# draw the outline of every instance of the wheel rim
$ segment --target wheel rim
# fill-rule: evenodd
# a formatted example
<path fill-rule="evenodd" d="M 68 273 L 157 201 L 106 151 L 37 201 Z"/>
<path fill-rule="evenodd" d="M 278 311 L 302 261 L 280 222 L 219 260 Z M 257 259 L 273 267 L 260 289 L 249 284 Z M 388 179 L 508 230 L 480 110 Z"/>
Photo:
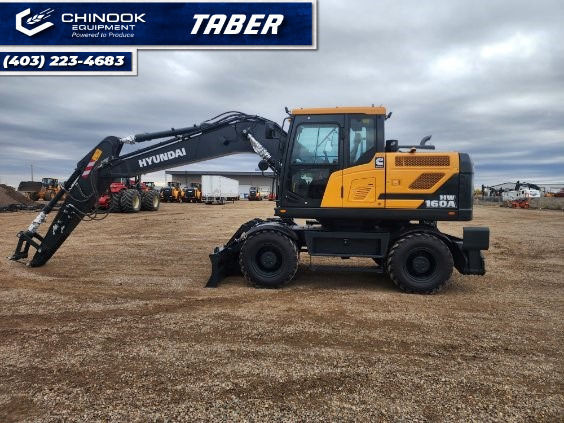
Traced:
<path fill-rule="evenodd" d="M 254 256 L 253 265 L 255 271 L 265 277 L 274 277 L 279 273 L 283 266 L 283 255 L 279 249 L 272 245 L 268 245 L 260 248 Z"/>
<path fill-rule="evenodd" d="M 139 208 L 140 204 L 140 200 L 138 196 L 134 196 L 134 197 L 132 201 L 133 209 L 135 209 Z"/>
<path fill-rule="evenodd" d="M 408 257 L 405 264 L 405 269 L 410 277 L 420 282 L 425 282 L 432 278 L 437 269 L 437 262 L 432 252 L 428 249 L 417 249 L 411 252 Z"/>
<path fill-rule="evenodd" d="M 158 197 L 154 196 L 153 199 L 153 207 L 156 208 L 158 206 L 159 202 L 159 201 Z"/>

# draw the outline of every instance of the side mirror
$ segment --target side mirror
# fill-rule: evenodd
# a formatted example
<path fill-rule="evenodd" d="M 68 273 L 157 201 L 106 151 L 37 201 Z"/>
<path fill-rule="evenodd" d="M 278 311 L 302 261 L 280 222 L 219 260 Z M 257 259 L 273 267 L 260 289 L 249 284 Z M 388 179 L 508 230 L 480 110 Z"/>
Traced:
<path fill-rule="evenodd" d="M 399 144 L 398 140 L 386 140 L 385 148 L 385 152 L 397 152 L 399 149 Z"/>
<path fill-rule="evenodd" d="M 260 160 L 258 164 L 258 168 L 263 172 L 269 169 L 269 165 L 267 161 L 263 159 L 264 160 Z"/>
<path fill-rule="evenodd" d="M 266 123 L 265 128 L 265 139 L 274 139 L 276 135 L 276 129 L 274 124 L 270 123 Z"/>

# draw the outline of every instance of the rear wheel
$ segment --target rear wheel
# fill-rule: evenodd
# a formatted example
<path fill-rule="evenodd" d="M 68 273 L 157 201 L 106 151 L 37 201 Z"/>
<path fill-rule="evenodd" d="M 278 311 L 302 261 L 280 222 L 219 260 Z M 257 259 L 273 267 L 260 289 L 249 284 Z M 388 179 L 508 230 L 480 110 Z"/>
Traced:
<path fill-rule="evenodd" d="M 138 191 L 134 189 L 126 189 L 122 194 L 120 203 L 122 212 L 129 213 L 135 213 L 140 211 L 141 207 L 141 199 Z"/>
<path fill-rule="evenodd" d="M 453 259 L 449 249 L 442 240 L 428 233 L 413 233 L 397 240 L 390 250 L 386 263 L 388 273 L 393 282 L 403 291 L 411 293 L 430 294 L 437 292 L 448 282 L 453 270 Z"/>
<path fill-rule="evenodd" d="M 141 206 L 142 210 L 153 211 L 157 211 L 160 205 L 160 201 L 159 194 L 155 191 L 150 191 L 143 193 L 141 202 Z"/>
<path fill-rule="evenodd" d="M 248 281 L 256 285 L 272 288 L 281 286 L 289 282 L 294 276 L 297 270 L 298 264 L 298 255 L 296 243 L 285 235 L 276 231 L 262 231 L 251 235 L 246 240 L 240 252 L 239 259 L 239 263 L 243 274 Z"/>

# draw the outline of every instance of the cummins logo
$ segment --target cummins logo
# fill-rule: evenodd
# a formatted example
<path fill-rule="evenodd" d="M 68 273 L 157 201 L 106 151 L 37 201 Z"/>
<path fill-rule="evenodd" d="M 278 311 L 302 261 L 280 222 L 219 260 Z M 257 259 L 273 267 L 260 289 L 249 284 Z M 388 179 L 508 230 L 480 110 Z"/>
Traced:
<path fill-rule="evenodd" d="M 26 24 L 35 27 L 33 29 L 29 29 L 23 26 L 24 17 L 25 18 L 31 14 L 31 9 L 29 8 L 17 14 L 16 15 L 16 30 L 30 37 L 35 35 L 55 25 L 50 22 L 45 22 L 40 25 L 37 25 L 41 22 L 44 21 L 50 17 L 54 10 L 49 8 L 29 17 L 25 21 Z"/>
<path fill-rule="evenodd" d="M 173 151 L 172 150 L 167 152 L 141 159 L 138 160 L 139 166 L 141 168 L 162 162 L 174 159 L 179 157 L 186 156 L 185 148 L 181 148 Z"/>

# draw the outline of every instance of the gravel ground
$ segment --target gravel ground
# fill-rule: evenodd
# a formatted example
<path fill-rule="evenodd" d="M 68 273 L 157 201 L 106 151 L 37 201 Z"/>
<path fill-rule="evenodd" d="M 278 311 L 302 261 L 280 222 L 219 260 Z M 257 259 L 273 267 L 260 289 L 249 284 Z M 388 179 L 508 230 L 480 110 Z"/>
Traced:
<path fill-rule="evenodd" d="M 208 252 L 228 239 L 239 225 L 253 217 L 269 217 L 273 204 L 240 202 L 223 206 L 192 204 L 164 204 L 159 212 L 109 216 L 104 222 L 82 223 L 46 267 L 32 269 L 8 260 L 0 259 L 0 421 L 59 421 L 262 420 L 503 421 L 564 421 L 563 337 L 564 333 L 564 212 L 476 207 L 474 224 L 491 226 L 491 250 L 486 254 L 488 274 L 484 277 L 453 275 L 451 285 L 434 297 L 399 293 L 387 278 L 368 273 L 323 270 L 323 265 L 342 261 L 303 257 L 296 280 L 282 290 L 261 290 L 248 287 L 241 277 L 227 278 L 218 289 L 203 289 L 210 271 Z M 29 225 L 36 213 L 20 212 L 0 214 L 0 257 L 10 256 L 16 243 L 15 234 Z M 444 231 L 460 235 L 463 223 L 440 224 Z M 369 266 L 366 261 L 350 260 L 359 266 Z"/>

